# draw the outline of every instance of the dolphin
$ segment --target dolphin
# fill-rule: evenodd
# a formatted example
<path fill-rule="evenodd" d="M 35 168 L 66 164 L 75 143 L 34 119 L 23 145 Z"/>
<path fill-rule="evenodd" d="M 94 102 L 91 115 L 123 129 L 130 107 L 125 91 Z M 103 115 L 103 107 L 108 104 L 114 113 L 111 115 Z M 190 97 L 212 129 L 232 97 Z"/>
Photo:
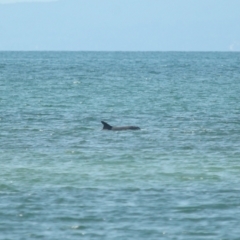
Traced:
<path fill-rule="evenodd" d="M 129 130 L 140 130 L 140 128 L 136 126 L 128 126 L 116 127 L 112 126 L 107 123 L 103 121 L 100 122 L 103 124 L 103 129 L 101 130 L 110 130 L 114 131 Z"/>

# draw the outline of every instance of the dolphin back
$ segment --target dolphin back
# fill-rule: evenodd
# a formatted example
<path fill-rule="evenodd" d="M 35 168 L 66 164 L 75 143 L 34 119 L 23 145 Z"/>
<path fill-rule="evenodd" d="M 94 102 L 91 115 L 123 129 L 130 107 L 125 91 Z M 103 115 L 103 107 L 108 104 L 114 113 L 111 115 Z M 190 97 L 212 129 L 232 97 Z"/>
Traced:
<path fill-rule="evenodd" d="M 120 127 L 112 127 L 112 130 L 115 131 L 130 130 L 140 130 L 140 128 L 136 126 L 124 126 Z"/>

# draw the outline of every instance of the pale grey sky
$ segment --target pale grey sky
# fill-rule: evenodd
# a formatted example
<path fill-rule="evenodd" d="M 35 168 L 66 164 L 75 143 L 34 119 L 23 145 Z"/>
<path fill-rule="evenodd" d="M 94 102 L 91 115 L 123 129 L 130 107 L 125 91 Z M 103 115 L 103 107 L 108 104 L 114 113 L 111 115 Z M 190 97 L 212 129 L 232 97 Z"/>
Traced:
<path fill-rule="evenodd" d="M 239 12 L 240 6 L 240 0 L 0 0 L 0 50 L 83 50 L 102 51 L 106 50 L 111 51 L 240 51 L 240 16 Z"/>

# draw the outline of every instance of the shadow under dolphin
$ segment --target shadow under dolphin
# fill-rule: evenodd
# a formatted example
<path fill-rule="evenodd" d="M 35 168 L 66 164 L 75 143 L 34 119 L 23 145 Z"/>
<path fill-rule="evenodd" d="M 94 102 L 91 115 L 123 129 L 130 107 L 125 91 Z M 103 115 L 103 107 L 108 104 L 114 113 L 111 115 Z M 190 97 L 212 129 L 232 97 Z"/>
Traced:
<path fill-rule="evenodd" d="M 110 130 L 115 131 L 130 130 L 140 130 L 140 128 L 136 126 L 126 126 L 116 127 L 112 126 L 107 123 L 103 121 L 100 122 L 103 124 L 103 129 L 101 130 Z"/>

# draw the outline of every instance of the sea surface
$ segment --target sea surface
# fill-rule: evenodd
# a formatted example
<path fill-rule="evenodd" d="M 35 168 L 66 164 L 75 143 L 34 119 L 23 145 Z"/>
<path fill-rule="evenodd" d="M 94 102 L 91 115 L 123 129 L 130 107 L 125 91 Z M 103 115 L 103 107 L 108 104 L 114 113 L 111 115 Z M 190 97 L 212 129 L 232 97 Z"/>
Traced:
<path fill-rule="evenodd" d="M 24 240 L 33 239 L 56 240 L 62 239 L 145 240 L 160 239 L 183 240 L 240 240 L 240 52 L 0 52 L 0 240 Z M 101 119 L 114 126 L 134 125 L 141 127 L 140 131 L 102 131 Z"/>

